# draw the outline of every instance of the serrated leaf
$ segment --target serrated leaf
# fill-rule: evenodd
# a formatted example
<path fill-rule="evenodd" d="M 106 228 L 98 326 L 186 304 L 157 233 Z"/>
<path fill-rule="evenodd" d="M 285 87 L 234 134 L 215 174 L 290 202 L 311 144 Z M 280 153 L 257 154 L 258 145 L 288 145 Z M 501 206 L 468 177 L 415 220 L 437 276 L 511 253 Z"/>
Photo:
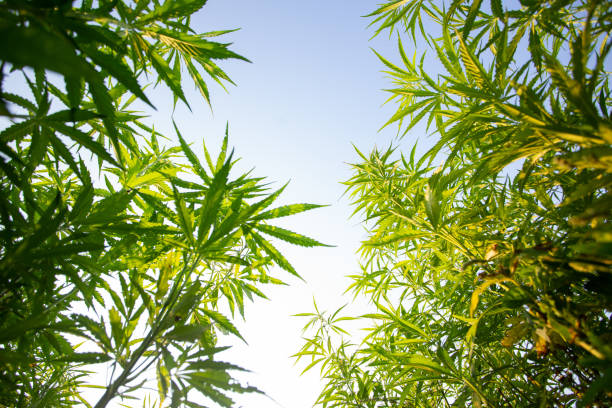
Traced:
<path fill-rule="evenodd" d="M 162 57 L 154 51 L 150 49 L 149 54 L 149 60 L 157 73 L 161 79 L 170 89 L 175 97 L 177 97 L 183 101 L 188 108 L 189 105 L 182 89 L 180 78 L 176 74 Z"/>
<path fill-rule="evenodd" d="M 282 206 L 265 212 L 258 215 L 252 218 L 254 220 L 266 220 L 283 217 L 296 214 L 307 211 L 317 208 L 325 207 L 325 205 L 309 204 L 294 204 Z"/>
<path fill-rule="evenodd" d="M 229 319 L 219 312 L 213 310 L 205 309 L 203 311 L 208 317 L 219 325 L 223 329 L 235 335 L 239 338 L 246 343 L 246 341 L 237 329 L 232 323 Z"/>
<path fill-rule="evenodd" d="M 54 122 L 49 125 L 54 129 L 69 137 L 82 146 L 83 146 L 105 161 L 118 167 L 121 167 L 113 157 L 106 150 L 103 145 L 99 143 L 88 135 L 75 127 L 71 127 L 61 123 L 56 123 Z"/>
<path fill-rule="evenodd" d="M 173 121 L 174 128 L 179 140 L 181 147 L 187 158 L 193 167 L 195 171 L 204 181 L 209 182 L 210 178 L 201 164 L 197 157 L 185 141 L 178 129 L 175 122 Z"/>
<path fill-rule="evenodd" d="M 330 245 L 323 244 L 313 239 L 282 228 L 270 225 L 264 224 L 255 224 L 253 227 L 267 234 L 275 237 L 287 242 L 289 242 L 295 245 L 298 245 L 306 247 L 325 246 L 329 247 Z"/>
<path fill-rule="evenodd" d="M 84 49 L 86 54 L 95 63 L 106 71 L 123 85 L 131 92 L 150 106 L 155 108 L 146 96 L 138 83 L 137 79 L 126 64 L 119 58 L 113 55 L 99 51 L 93 47 L 88 47 Z"/>
<path fill-rule="evenodd" d="M 194 223 L 191 211 L 187 207 L 183 198 L 174 185 L 173 188 L 174 198 L 176 210 L 178 216 L 179 224 L 183 231 L 185 238 L 192 244 L 194 243 L 193 228 L 193 223 Z"/>
<path fill-rule="evenodd" d="M 277 265 L 299 278 L 302 279 L 300 275 L 296 271 L 286 258 L 270 243 L 258 234 L 253 232 L 252 235 L 253 238 L 257 243 L 274 261 Z"/>
<path fill-rule="evenodd" d="M 209 325 L 188 324 L 176 327 L 168 333 L 163 336 L 166 338 L 172 340 L 188 342 L 194 342 L 200 339 L 203 334 L 209 327 Z"/>
<path fill-rule="evenodd" d="M 178 17 L 191 15 L 200 9 L 205 5 L 207 0 L 167 0 L 162 4 L 157 6 L 152 11 L 138 19 L 138 24 L 146 24 L 155 21 L 161 21 Z"/>
<path fill-rule="evenodd" d="M 73 362 L 89 364 L 97 364 L 109 361 L 113 358 L 104 353 L 90 352 L 83 352 L 81 353 L 73 353 L 60 358 L 53 360 L 59 362 Z"/>
<path fill-rule="evenodd" d="M 220 205 L 226 192 L 227 181 L 231 165 L 231 154 L 230 156 L 223 166 L 214 176 L 203 203 L 201 207 L 198 225 L 197 243 L 201 244 L 204 241 L 211 227 L 215 221 L 220 208 Z"/>

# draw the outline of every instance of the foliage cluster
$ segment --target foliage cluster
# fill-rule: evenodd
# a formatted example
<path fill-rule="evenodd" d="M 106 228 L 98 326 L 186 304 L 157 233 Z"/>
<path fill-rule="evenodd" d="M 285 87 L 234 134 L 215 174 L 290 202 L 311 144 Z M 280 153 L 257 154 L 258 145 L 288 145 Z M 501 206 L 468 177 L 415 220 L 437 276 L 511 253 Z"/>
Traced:
<path fill-rule="evenodd" d="M 85 386 L 103 389 L 95 408 L 103 407 L 116 397 L 126 398 L 156 382 L 161 405 L 167 395 L 165 405 L 200 407 L 204 396 L 222 406 L 233 405 L 227 393 L 257 391 L 234 380 L 231 372 L 242 368 L 216 359 L 218 332 L 240 335 L 230 319 L 219 311 L 221 307 L 244 314 L 245 301 L 264 296 L 260 285 L 283 283 L 267 273 L 274 264 L 297 276 L 297 272 L 266 237 L 273 237 L 301 246 L 321 245 L 316 241 L 270 224 L 270 220 L 319 207 L 307 203 L 270 208 L 284 188 L 269 194 L 261 179 L 244 174 L 234 178 L 229 174 L 236 160 L 228 150 L 227 131 L 220 154 L 213 159 L 203 145 L 206 160 L 201 162 L 177 129 L 178 145 L 154 130 L 132 106 L 138 100 L 151 104 L 141 83 L 166 85 L 177 100 L 187 104 L 181 78 L 187 75 L 210 103 L 206 76 L 220 84 L 232 81 L 217 64 L 221 59 L 247 60 L 213 38 L 230 31 L 195 34 L 190 26 L 190 16 L 204 6 L 205 0 L 128 1 L 84 0 L 73 6 L 71 0 L 1 0 L 0 4 L 1 70 L 0 114 L 5 117 L 0 137 L 0 406 L 69 406 L 79 403 L 91 406 L 82 393 Z M 107 363 L 107 384 L 90 384 L 92 370 L 100 371 L 100 363 Z M 21 77 L 25 87 L 15 86 Z"/>
<path fill-rule="evenodd" d="M 612 39 L 612 3 L 604 1 L 523 0 L 519 3 L 471 1 L 395 0 L 386 2 L 370 15 L 378 33 L 398 30 L 400 65 L 380 57 L 395 85 L 389 92 L 399 108 L 388 123 L 398 123 L 402 137 L 419 123 L 437 136 L 434 146 L 420 158 L 414 153 L 397 155 L 392 148 L 362 156 L 346 186 L 370 233 L 360 250 L 363 261 L 362 272 L 353 276 L 349 290 L 372 301 L 376 311 L 359 318 L 370 327 L 362 345 L 352 345 L 340 325 L 341 314 L 310 313 L 309 334 L 297 358 L 311 358 L 308 368 L 319 365 L 326 384 L 317 402 L 326 407 L 438 407 L 611 406 L 612 398 L 612 117 L 608 67 Z M 426 57 L 408 58 L 406 36 L 414 44 L 424 44 L 444 71 L 434 76 Z"/>

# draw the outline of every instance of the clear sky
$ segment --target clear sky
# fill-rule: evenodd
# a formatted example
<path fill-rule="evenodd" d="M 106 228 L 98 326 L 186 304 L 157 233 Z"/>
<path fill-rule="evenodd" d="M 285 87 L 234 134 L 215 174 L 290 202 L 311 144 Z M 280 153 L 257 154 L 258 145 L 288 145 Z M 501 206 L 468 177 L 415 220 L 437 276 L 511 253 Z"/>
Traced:
<path fill-rule="evenodd" d="M 366 28 L 370 20 L 361 17 L 375 9 L 377 2 L 361 0 L 259 1 L 236 0 L 212 0 L 193 18 L 192 25 L 199 32 L 241 27 L 240 31 L 219 39 L 234 43 L 233 50 L 249 58 L 253 63 L 233 62 L 222 64 L 238 87 L 228 87 L 229 94 L 212 85 L 213 114 L 191 85 L 187 82 L 188 99 L 192 101 L 192 113 L 179 106 L 173 115 L 186 139 L 199 151 L 202 137 L 214 151 L 219 144 L 228 120 L 230 131 L 230 145 L 234 146 L 244 169 L 255 168 L 254 175 L 267 177 L 277 187 L 291 180 L 279 203 L 312 202 L 331 206 L 282 220 L 280 225 L 337 247 L 310 249 L 278 244 L 307 283 L 302 282 L 281 271 L 276 274 L 286 279 L 290 286 L 264 289 L 271 301 L 261 300 L 246 307 L 246 321 L 237 323 L 249 346 L 232 341 L 235 346 L 223 354 L 222 358 L 254 371 L 247 378 L 250 384 L 259 387 L 275 400 L 253 395 L 240 397 L 237 406 L 252 408 L 310 408 L 320 391 L 318 369 L 299 376 L 306 364 L 295 365 L 289 356 L 299 350 L 303 320 L 289 315 L 312 311 L 313 296 L 322 309 L 332 310 L 351 300 L 341 295 L 349 283 L 345 276 L 358 271 L 358 260 L 354 252 L 365 235 L 357 217 L 348 219 L 352 211 L 346 198 L 341 198 L 344 188 L 340 183 L 352 174 L 347 163 L 358 161 L 351 143 L 368 153 L 375 144 L 386 146 L 394 139 L 396 129 L 392 126 L 381 132 L 377 131 L 393 112 L 393 105 L 382 106 L 388 96 L 380 89 L 391 86 L 381 71 L 382 65 L 369 47 L 395 59 L 397 42 L 384 34 L 370 42 L 374 30 Z M 172 105 L 159 103 L 165 98 L 156 96 L 155 103 L 160 114 L 153 117 L 156 126 L 172 134 L 167 117 Z"/>

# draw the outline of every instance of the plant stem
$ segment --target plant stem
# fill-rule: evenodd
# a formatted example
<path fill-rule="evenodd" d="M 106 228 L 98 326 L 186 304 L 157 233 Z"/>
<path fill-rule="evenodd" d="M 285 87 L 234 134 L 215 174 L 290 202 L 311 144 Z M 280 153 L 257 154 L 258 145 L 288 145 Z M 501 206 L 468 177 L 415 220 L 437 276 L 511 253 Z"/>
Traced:
<path fill-rule="evenodd" d="M 119 377 L 108 386 L 103 396 L 99 399 L 94 408 L 105 408 L 110 401 L 116 396 L 120 387 L 128 383 L 132 380 L 130 377 L 131 373 L 138 361 L 153 342 L 157 336 L 163 322 L 178 300 L 178 296 L 181 292 L 181 289 L 184 284 L 183 278 L 190 275 L 195 269 L 202 258 L 198 256 L 190 267 L 185 267 L 179 275 L 163 306 L 160 315 L 165 313 L 165 315 L 160 317 L 148 333 L 124 369 Z M 190 260 L 186 258 L 186 264 Z M 189 269 L 189 274 L 186 273 Z M 156 356 L 153 361 L 157 358 Z"/>

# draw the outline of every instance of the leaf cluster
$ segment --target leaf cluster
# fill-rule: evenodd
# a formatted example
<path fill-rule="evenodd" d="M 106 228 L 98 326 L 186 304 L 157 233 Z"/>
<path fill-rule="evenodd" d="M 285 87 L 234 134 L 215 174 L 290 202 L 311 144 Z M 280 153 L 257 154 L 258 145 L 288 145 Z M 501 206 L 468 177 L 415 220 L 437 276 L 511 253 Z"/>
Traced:
<path fill-rule="evenodd" d="M 609 38 L 612 10 L 608 1 L 523 1 L 515 7 L 493 0 L 488 4 L 481 1 L 454 1 L 449 5 L 431 1 L 393 1 L 384 4 L 371 15 L 379 31 L 396 29 L 415 44 L 426 43 L 442 70 L 435 76 L 424 58 L 409 58 L 402 40 L 398 40 L 400 65 L 379 56 L 395 86 L 389 91 L 398 108 L 387 124 L 397 123 L 401 135 L 411 135 L 422 121 L 437 138 L 432 148 L 422 156 L 398 154 L 393 148 L 362 154 L 346 187 L 370 234 L 359 251 L 363 261 L 361 272 L 351 276 L 350 292 L 368 298 L 377 312 L 359 317 L 369 329 L 365 342 L 349 351 L 322 347 L 331 336 L 306 337 L 306 348 L 315 352 L 312 361 L 330 361 L 323 372 L 327 381 L 318 402 L 328 407 L 553 406 L 607 406 L 611 403 L 612 363 L 610 306 L 612 299 L 612 259 L 610 255 L 612 124 L 608 61 L 612 42 Z M 419 29 L 420 24 L 439 30 L 439 35 Z"/>
<path fill-rule="evenodd" d="M 195 34 L 190 27 L 190 16 L 205 4 L 203 0 L 159 1 L 83 1 L 74 7 L 71 1 L 0 1 L 0 30 L 5 46 L 0 47 L 1 76 L 10 79 L 0 92 L 0 112 L 5 118 L 0 138 L 0 406 L 94 406 L 82 393 L 86 386 L 103 390 L 95 408 L 104 407 L 116 398 L 133 399 L 152 385 L 158 390 L 159 405 L 197 407 L 204 397 L 223 407 L 233 406 L 228 393 L 259 391 L 239 383 L 231 375 L 241 367 L 218 360 L 217 334 L 228 333 L 242 338 L 232 321 L 236 310 L 244 317 L 246 302 L 264 296 L 261 285 L 284 283 L 269 273 L 275 265 L 299 277 L 295 269 L 273 244 L 273 238 L 308 247 L 322 245 L 318 241 L 270 224 L 273 219 L 321 207 L 310 204 L 272 206 L 285 187 L 270 193 L 260 177 L 231 175 L 236 158 L 228 149 L 228 133 L 216 158 L 202 145 L 205 160 L 201 160 L 176 127 L 176 145 L 149 125 L 142 114 L 132 108 L 137 99 L 151 104 L 144 91 L 148 81 L 165 83 L 177 99 L 186 103 L 180 76 L 186 72 L 210 103 L 203 72 L 219 83 L 232 81 L 216 64 L 221 59 L 245 59 L 229 49 L 229 45 L 209 40 L 230 31 Z M 92 372 L 99 371 L 104 362 L 109 373 L 107 384 L 88 384 Z M 26 90 L 15 86 L 17 76 L 23 78 Z"/>

